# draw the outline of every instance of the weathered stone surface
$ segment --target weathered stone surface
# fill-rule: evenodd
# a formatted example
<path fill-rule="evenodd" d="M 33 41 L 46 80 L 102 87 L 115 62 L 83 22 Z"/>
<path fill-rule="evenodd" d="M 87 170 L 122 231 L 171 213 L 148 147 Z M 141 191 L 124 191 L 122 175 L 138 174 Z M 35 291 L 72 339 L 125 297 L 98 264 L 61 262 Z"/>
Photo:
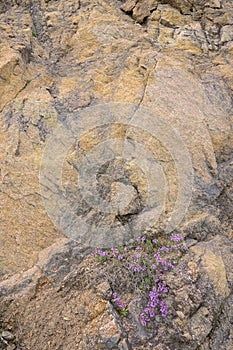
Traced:
<path fill-rule="evenodd" d="M 3 282 L 0 287 L 2 292 L 5 284 L 5 296 L 1 303 L 1 309 L 4 314 L 4 324 L 9 324 L 14 314 L 14 321 L 11 325 L 15 328 L 14 322 L 20 319 L 21 328 L 16 335 L 27 350 L 33 344 L 35 349 L 45 346 L 49 341 L 54 348 L 61 346 L 75 346 L 79 349 L 89 349 L 94 346 L 98 346 L 104 349 L 122 349 L 133 348 L 140 349 L 163 348 L 171 349 L 175 347 L 179 349 L 217 348 L 223 338 L 227 350 L 231 348 L 231 310 L 230 306 L 232 284 L 231 253 L 231 247 L 227 238 L 224 239 L 219 235 L 208 241 L 194 244 L 173 271 L 169 272 L 166 276 L 166 281 L 171 292 L 168 298 L 170 311 L 165 321 L 158 314 L 154 323 L 145 329 L 140 323 L 139 314 L 145 301 L 137 290 L 129 296 L 131 301 L 128 306 L 129 317 L 120 317 L 109 300 L 111 299 L 111 287 L 106 281 L 106 275 L 111 280 L 108 267 L 109 262 L 101 267 L 90 256 L 83 259 L 78 265 L 73 263 L 72 271 L 68 274 L 64 268 L 59 277 L 54 268 L 52 272 L 45 267 L 51 265 L 51 257 L 45 262 L 44 275 L 34 280 L 35 284 L 28 293 L 19 280 L 10 287 L 9 282 Z M 63 256 L 63 266 L 70 267 L 71 262 Z M 120 273 L 119 266 L 114 265 L 115 273 Z M 36 339 L 32 334 L 40 330 Z M 125 292 L 130 281 L 125 280 L 126 284 Z M 21 297 L 12 299 L 13 294 Z M 61 262 L 57 261 L 57 266 L 61 266 Z M 59 332 L 59 339 L 54 335 Z"/>
<path fill-rule="evenodd" d="M 1 294 L 0 323 L 20 339 L 23 349 L 95 349 L 117 348 L 122 349 L 173 349 L 230 350 L 232 342 L 231 310 L 232 266 L 231 256 L 233 183 L 232 157 L 233 151 L 232 127 L 233 55 L 233 12 L 231 0 L 160 0 L 95 1 L 55 0 L 11 0 L 0 4 L 0 198 L 1 205 L 0 222 L 0 288 Z M 100 277 L 96 266 L 96 282 L 84 284 L 91 268 L 88 255 L 91 249 L 68 240 L 51 221 L 47 215 L 40 193 L 39 179 L 40 166 L 46 142 L 59 122 L 69 122 L 72 116 L 88 107 L 110 102 L 134 104 L 137 108 L 146 107 L 178 132 L 189 152 L 195 175 L 192 199 L 182 224 L 178 227 L 190 244 L 189 252 L 166 278 L 171 291 L 169 297 L 172 312 L 166 321 L 159 320 L 152 330 L 145 330 L 139 324 L 137 310 L 144 302 L 135 294 L 131 302 L 129 318 L 120 318 L 109 301 L 111 297 L 111 284 L 106 271 Z M 163 168 L 169 190 L 164 211 L 153 232 L 162 232 L 165 220 L 169 220 L 179 188 L 174 161 L 166 148 L 144 130 L 136 130 L 120 125 L 89 130 L 69 152 L 64 163 L 63 179 L 67 198 L 76 206 L 78 215 L 88 218 L 96 228 L 101 218 L 79 195 L 77 169 L 79 163 L 89 151 L 110 138 L 119 140 L 135 138 L 149 150 Z M 119 159 L 104 166 L 99 174 L 98 189 L 104 197 L 120 205 L 119 216 L 111 215 L 105 219 L 105 225 L 123 225 L 132 215 L 136 216 L 146 202 L 146 176 L 132 163 L 126 165 Z M 3 349 L 8 345 L 0 343 Z"/>

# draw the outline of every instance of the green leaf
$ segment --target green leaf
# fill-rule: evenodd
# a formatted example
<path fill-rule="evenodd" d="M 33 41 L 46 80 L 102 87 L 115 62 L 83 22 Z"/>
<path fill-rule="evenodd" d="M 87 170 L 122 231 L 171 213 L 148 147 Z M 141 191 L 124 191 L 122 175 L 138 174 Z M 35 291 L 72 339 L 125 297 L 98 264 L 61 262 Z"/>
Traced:
<path fill-rule="evenodd" d="M 102 262 L 106 261 L 107 259 L 107 257 L 106 256 L 102 256 L 97 254 L 96 256 L 97 260 L 97 261 Z"/>
<path fill-rule="evenodd" d="M 139 288 L 144 291 L 146 290 L 146 288 L 143 282 L 141 284 L 140 282 Z"/>
<path fill-rule="evenodd" d="M 127 316 L 128 312 L 126 309 L 122 309 L 120 312 L 123 316 Z"/>
<path fill-rule="evenodd" d="M 145 280 L 146 284 L 149 284 L 150 286 L 151 282 L 150 278 L 146 277 Z"/>

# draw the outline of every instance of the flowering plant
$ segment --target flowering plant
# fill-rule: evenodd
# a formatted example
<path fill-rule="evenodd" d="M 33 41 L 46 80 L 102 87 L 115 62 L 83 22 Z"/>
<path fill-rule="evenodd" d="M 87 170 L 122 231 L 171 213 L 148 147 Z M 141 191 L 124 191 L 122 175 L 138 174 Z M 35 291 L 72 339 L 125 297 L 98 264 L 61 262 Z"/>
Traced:
<path fill-rule="evenodd" d="M 168 287 L 164 281 L 166 273 L 174 268 L 176 263 L 180 260 L 182 253 L 184 253 L 186 249 L 183 241 L 183 237 L 179 234 L 175 234 L 167 240 L 155 238 L 151 239 L 147 239 L 144 237 L 138 237 L 134 243 L 128 247 L 114 247 L 105 251 L 98 249 L 93 253 L 99 262 L 112 261 L 116 266 L 120 264 L 122 265 L 120 266 L 128 271 L 128 276 L 134 278 L 136 281 L 136 287 L 140 289 L 145 295 L 147 299 L 146 306 L 140 315 L 141 322 L 143 326 L 147 326 L 147 324 L 155 318 L 156 314 L 160 314 L 164 319 L 168 312 L 168 307 L 166 303 L 166 298 L 169 292 Z M 122 301 L 121 297 L 114 290 L 112 301 L 121 314 L 125 316 L 128 314 L 126 303 Z"/>

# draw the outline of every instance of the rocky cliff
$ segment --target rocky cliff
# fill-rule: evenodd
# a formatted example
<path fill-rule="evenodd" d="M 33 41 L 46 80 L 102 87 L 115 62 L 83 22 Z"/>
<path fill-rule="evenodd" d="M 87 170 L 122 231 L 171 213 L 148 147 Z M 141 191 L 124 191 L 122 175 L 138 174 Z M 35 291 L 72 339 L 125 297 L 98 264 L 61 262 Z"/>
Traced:
<path fill-rule="evenodd" d="M 6 0 L 0 4 L 0 170 L 1 174 L 0 253 L 0 321 L 2 329 L 15 335 L 0 333 L 0 348 L 15 349 L 171 349 L 230 350 L 232 343 L 231 289 L 232 285 L 232 159 L 233 151 L 232 123 L 233 57 L 233 6 L 231 0 L 129 0 L 125 1 L 115 0 Z M 163 241 L 167 236 L 166 228 L 171 224 L 169 235 L 178 232 L 185 238 L 186 252 L 177 258 L 174 268 L 163 276 L 169 291 L 166 302 L 170 306 L 166 319 L 159 315 L 145 328 L 138 317 L 145 306 L 145 294 L 134 274 L 128 273 L 127 266 L 135 248 L 134 241 L 145 233 L 149 240 L 158 237 Z M 117 203 L 117 212 L 103 213 L 91 207 L 95 198 L 91 196 L 92 170 L 97 177 L 97 191 L 105 201 Z M 106 248 L 121 244 L 122 258 L 97 259 L 90 254 L 94 248 L 103 248 L 106 241 Z M 58 125 L 64 128 L 81 130 L 80 139 L 59 139 Z M 122 315 L 113 300 L 112 294 L 116 289 L 127 301 L 127 316 Z M 90 200 L 84 201 L 79 191 L 78 168 L 86 158 L 89 168 L 83 168 L 85 194 Z M 59 205 L 60 190 L 52 197 L 58 182 L 55 177 L 62 177 L 65 202 Z M 148 186 L 152 186 L 151 197 L 156 210 L 145 210 Z M 46 190 L 41 190 L 40 174 L 54 177 Z M 121 156 L 122 142 L 131 161 L 125 162 Z M 42 165 L 49 159 L 54 164 L 45 171 Z M 151 224 L 152 217 L 158 215 L 157 224 Z M 64 166 L 60 176 L 58 161 Z M 98 171 L 88 164 L 98 163 Z M 121 199 L 120 204 L 115 198 L 116 192 Z M 101 145 L 108 145 L 108 153 Z M 63 229 L 65 225 L 68 230 L 64 236 Z M 151 253 L 143 246 L 146 255 Z M 66 151 L 64 159 L 59 155 Z"/>

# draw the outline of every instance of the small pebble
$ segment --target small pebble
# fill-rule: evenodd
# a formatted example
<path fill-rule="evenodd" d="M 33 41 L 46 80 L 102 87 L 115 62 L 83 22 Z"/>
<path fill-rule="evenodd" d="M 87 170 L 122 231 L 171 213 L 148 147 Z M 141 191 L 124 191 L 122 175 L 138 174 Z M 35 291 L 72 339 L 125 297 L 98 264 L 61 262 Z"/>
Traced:
<path fill-rule="evenodd" d="M 124 339 L 121 341 L 120 342 L 118 345 L 119 350 L 129 350 L 129 348 L 125 339 Z"/>
<path fill-rule="evenodd" d="M 2 337 L 3 338 L 8 341 L 13 340 L 15 337 L 11 332 L 7 331 L 2 331 L 1 335 Z"/>
<path fill-rule="evenodd" d="M 178 311 L 176 312 L 178 316 L 180 319 L 184 319 L 185 317 L 186 316 L 182 313 L 184 312 Z"/>
<path fill-rule="evenodd" d="M 16 345 L 12 344 L 10 344 L 8 345 L 6 350 L 15 350 L 16 349 Z"/>

